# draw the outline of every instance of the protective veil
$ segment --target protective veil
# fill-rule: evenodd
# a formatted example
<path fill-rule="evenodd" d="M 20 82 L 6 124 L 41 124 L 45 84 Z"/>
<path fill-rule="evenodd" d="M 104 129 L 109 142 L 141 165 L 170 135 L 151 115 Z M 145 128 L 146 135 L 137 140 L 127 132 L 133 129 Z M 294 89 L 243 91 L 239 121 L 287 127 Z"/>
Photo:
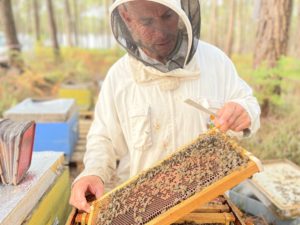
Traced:
<path fill-rule="evenodd" d="M 147 66 L 152 67 L 164 73 L 172 71 L 179 68 L 184 68 L 192 59 L 197 48 L 200 32 L 200 5 L 198 0 L 134 0 L 116 0 L 111 8 L 111 24 L 113 33 L 119 44 L 125 48 L 129 54 Z"/>

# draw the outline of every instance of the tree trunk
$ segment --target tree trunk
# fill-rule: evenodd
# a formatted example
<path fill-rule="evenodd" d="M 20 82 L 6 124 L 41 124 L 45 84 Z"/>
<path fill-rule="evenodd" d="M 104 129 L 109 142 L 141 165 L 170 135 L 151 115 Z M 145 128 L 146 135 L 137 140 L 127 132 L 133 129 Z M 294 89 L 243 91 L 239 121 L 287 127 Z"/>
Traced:
<path fill-rule="evenodd" d="M 69 0 L 64 0 L 65 6 L 65 10 L 67 29 L 67 41 L 69 46 L 73 46 L 72 33 L 73 33 L 72 30 L 73 27 L 72 18 L 70 7 Z"/>
<path fill-rule="evenodd" d="M 53 8 L 52 4 L 52 0 L 47 0 L 47 7 L 49 19 L 49 24 L 51 36 L 53 48 L 56 59 L 58 59 L 60 55 L 59 42 L 58 44 L 57 34 L 57 30 L 55 21 Z"/>
<path fill-rule="evenodd" d="M 299 59 L 300 57 L 300 40 L 299 42 L 300 38 L 300 2 L 298 2 L 298 11 L 297 26 L 297 32 L 296 34 L 298 38 L 295 40 L 297 41 L 296 44 L 297 44 L 296 49 L 296 54 Z"/>
<path fill-rule="evenodd" d="M 217 46 L 218 46 L 217 24 L 218 18 L 217 0 L 212 0 L 211 6 L 212 8 L 211 7 L 210 30 L 210 39 L 211 43 Z"/>
<path fill-rule="evenodd" d="M 245 41 L 244 38 L 244 33 L 245 29 L 244 28 L 245 24 L 243 18 L 244 20 L 244 15 L 243 17 L 244 11 L 244 4 L 243 0 L 241 0 L 238 2 L 237 19 L 237 27 L 236 42 L 237 43 L 236 48 L 237 53 L 240 54 L 243 52 L 243 41 Z"/>
<path fill-rule="evenodd" d="M 75 46 L 78 46 L 79 44 L 78 29 L 78 5 L 77 0 L 73 0 L 73 11 L 74 9 L 73 13 L 74 11 L 73 18 L 73 29 L 75 41 Z"/>
<path fill-rule="evenodd" d="M 33 0 L 33 5 L 34 17 L 34 21 L 35 33 L 36 41 L 39 42 L 41 41 L 40 32 L 41 34 L 40 29 L 40 23 L 39 6 L 39 1 L 37 0 Z"/>
<path fill-rule="evenodd" d="M 256 36 L 256 43 L 254 55 L 254 68 L 256 68 L 264 61 L 266 61 L 268 66 L 272 68 L 276 66 L 277 62 L 281 56 L 286 54 L 287 50 L 288 43 L 290 22 L 292 9 L 292 0 L 269 0 L 267 1 L 261 1 L 260 11 L 259 16 L 259 21 Z"/>
<path fill-rule="evenodd" d="M 232 49 L 234 37 L 234 32 L 235 14 L 235 7 L 236 9 L 235 2 L 237 0 L 230 0 L 230 11 L 229 26 L 226 41 L 225 51 L 229 57 L 230 57 L 232 53 Z"/>
<path fill-rule="evenodd" d="M 25 33 L 28 33 L 26 34 L 31 35 L 32 33 L 32 22 L 31 13 L 32 15 L 31 11 L 32 7 L 31 9 L 31 1 L 26 1 L 25 5 L 26 9 L 26 20 Z"/>
<path fill-rule="evenodd" d="M 12 8 L 11 1 L 9 0 L 0 0 L 0 15 L 2 20 L 5 36 L 6 40 L 6 44 L 9 50 L 14 51 L 20 52 L 21 50 L 17 35 L 13 13 Z"/>
<path fill-rule="evenodd" d="M 109 19 L 109 14 L 110 0 L 104 0 L 105 12 L 106 24 L 105 22 L 106 33 L 105 31 L 106 35 L 106 47 L 109 48 L 111 47 L 111 40 L 110 42 L 111 33 Z"/>
<path fill-rule="evenodd" d="M 24 63 L 21 57 L 20 56 L 21 48 L 20 44 L 18 40 L 14 17 L 11 2 L 10 0 L 0 0 L 0 23 L 2 20 L 4 32 L 5 34 L 6 44 L 8 51 L 7 55 L 8 57 L 8 61 L 7 63 L 12 67 L 18 69 L 18 72 L 21 72 L 23 67 L 24 67 Z"/>

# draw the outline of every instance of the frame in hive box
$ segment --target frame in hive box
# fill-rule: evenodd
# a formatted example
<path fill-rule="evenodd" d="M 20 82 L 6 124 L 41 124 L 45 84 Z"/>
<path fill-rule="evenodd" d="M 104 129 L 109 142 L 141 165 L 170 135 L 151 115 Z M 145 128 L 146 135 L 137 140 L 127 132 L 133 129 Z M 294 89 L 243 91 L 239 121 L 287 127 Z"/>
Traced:
<path fill-rule="evenodd" d="M 142 172 L 97 200 L 93 202 L 90 215 L 82 214 L 81 221 L 85 224 L 93 225 L 96 224 L 147 224 L 168 225 L 174 223 L 202 205 L 210 201 L 226 191 L 230 189 L 255 173 L 260 171 L 260 162 L 250 153 L 238 145 L 235 141 L 216 129 L 213 129 L 208 132 L 199 136 L 197 139 L 179 149 L 170 156 L 151 168 Z"/>

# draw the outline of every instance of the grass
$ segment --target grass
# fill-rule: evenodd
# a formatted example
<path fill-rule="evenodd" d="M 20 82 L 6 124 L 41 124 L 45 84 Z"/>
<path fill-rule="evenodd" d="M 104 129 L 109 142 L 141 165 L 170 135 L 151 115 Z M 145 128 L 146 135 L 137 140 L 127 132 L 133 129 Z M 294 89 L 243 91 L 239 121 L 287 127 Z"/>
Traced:
<path fill-rule="evenodd" d="M 300 104 L 299 106 L 300 98 L 300 60 L 295 58 L 285 57 L 280 60 L 277 67 L 273 69 L 269 69 L 263 66 L 256 70 L 251 69 L 252 62 L 250 56 L 235 56 L 234 60 L 238 70 L 241 75 L 253 88 L 254 92 L 260 103 L 263 111 L 263 102 L 266 98 L 269 102 L 268 114 L 261 116 L 261 127 L 257 134 L 251 138 L 243 141 L 242 144 L 261 159 L 280 159 L 287 158 L 300 166 Z M 277 93 L 275 87 L 280 87 L 280 93 Z"/>

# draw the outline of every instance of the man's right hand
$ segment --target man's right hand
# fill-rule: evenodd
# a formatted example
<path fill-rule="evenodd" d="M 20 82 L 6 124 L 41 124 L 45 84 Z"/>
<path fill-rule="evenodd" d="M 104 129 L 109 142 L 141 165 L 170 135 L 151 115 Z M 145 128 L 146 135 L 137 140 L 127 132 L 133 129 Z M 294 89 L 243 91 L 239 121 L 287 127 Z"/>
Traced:
<path fill-rule="evenodd" d="M 101 179 L 97 176 L 86 176 L 81 178 L 77 181 L 74 184 L 71 191 L 71 196 L 69 202 L 69 204 L 75 207 L 80 210 L 82 210 L 89 213 L 90 211 L 90 205 L 87 201 L 86 198 L 86 194 L 89 193 L 94 194 L 97 199 L 101 197 L 104 191 L 104 185 Z"/>

